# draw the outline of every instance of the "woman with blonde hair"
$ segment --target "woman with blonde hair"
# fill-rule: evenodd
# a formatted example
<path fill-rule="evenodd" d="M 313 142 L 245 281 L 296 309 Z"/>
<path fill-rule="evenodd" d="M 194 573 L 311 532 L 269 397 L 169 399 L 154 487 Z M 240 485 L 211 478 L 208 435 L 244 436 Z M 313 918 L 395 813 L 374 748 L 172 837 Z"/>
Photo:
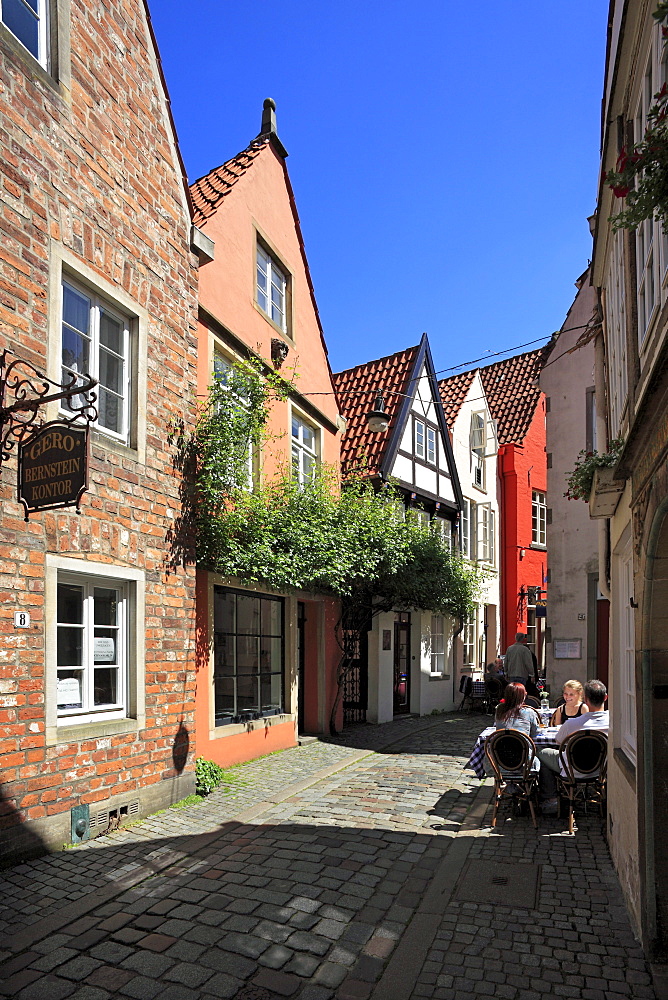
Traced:
<path fill-rule="evenodd" d="M 567 720 L 578 717 L 588 710 L 583 698 L 583 685 L 577 680 L 573 679 L 565 682 L 562 690 L 564 703 L 557 708 L 552 717 L 550 723 L 551 726 L 562 726 Z"/>

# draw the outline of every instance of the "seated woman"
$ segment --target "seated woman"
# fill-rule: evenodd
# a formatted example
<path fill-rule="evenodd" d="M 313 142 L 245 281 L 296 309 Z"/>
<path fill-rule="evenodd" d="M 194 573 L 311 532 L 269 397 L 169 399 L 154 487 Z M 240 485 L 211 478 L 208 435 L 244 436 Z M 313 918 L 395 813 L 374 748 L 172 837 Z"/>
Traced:
<path fill-rule="evenodd" d="M 538 718 L 537 713 L 531 708 L 525 705 L 526 689 L 524 685 L 518 682 L 511 682 L 506 685 L 503 699 L 497 706 L 495 718 L 495 729 L 501 729 L 516 730 L 531 738 L 535 737 L 539 731 Z M 539 770 L 540 762 L 537 756 L 533 760 L 532 770 Z M 486 758 L 483 766 L 486 773 L 491 774 L 492 770 Z"/>
<path fill-rule="evenodd" d="M 583 686 L 578 680 L 568 680 L 564 685 L 562 690 L 564 703 L 558 707 L 551 717 L 550 726 L 562 726 L 568 719 L 576 718 L 589 710 L 583 700 Z"/>

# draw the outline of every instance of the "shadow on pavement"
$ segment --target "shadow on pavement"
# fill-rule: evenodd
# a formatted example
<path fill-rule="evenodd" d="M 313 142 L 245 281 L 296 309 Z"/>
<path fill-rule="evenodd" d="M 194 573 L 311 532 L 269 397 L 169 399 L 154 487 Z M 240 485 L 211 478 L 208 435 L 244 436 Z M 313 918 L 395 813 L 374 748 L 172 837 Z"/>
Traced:
<path fill-rule="evenodd" d="M 586 996 L 583 965 L 605 994 L 613 994 L 615 983 L 635 983 L 636 996 L 654 997 L 643 957 L 633 940 L 597 817 L 583 820 L 576 838 L 554 838 L 550 822 L 534 830 L 528 819 L 502 820 L 496 837 L 460 834 L 457 838 L 429 827 L 436 821 L 453 832 L 476 790 L 462 793 L 446 792 L 418 815 L 396 802 L 394 822 L 414 823 L 414 830 L 391 829 L 392 822 L 371 815 L 368 822 L 336 822 L 336 805 L 330 803 L 329 816 L 319 815 L 322 801 L 305 801 L 288 821 L 266 816 L 253 823 L 228 822 L 212 830 L 172 837 L 149 837 L 140 825 L 104 838 L 87 848 L 53 854 L 31 866 L 44 887 L 52 883 L 65 893 L 83 876 L 78 900 L 62 895 L 48 903 L 46 890 L 32 914 L 21 909 L 26 889 L 4 900 L 10 911 L 4 947 L 14 945 L 15 955 L 2 966 L 0 995 L 36 1000 L 40 997 L 65 998 L 87 986 L 95 998 L 115 994 L 152 1000 L 193 1000 L 210 997 L 262 1000 L 275 998 L 382 1000 L 384 985 L 377 986 L 397 947 L 406 950 L 400 957 L 415 996 L 428 996 L 429 987 L 477 996 L 476 986 L 493 970 L 492 983 L 505 986 L 504 996 L 518 996 L 529 972 L 533 988 L 546 995 Z M 490 902 L 482 881 L 479 898 L 457 899 L 458 877 L 466 864 L 498 858 L 500 847 L 516 868 L 518 879 L 539 864 L 537 905 L 532 909 Z M 589 886 L 574 903 L 573 884 Z"/>

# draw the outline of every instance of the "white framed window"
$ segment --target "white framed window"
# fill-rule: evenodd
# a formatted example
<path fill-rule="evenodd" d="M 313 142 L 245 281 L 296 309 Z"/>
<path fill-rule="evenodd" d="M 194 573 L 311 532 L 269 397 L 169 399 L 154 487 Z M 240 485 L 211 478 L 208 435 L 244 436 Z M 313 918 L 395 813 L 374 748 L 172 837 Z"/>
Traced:
<path fill-rule="evenodd" d="M 494 542 L 495 520 L 495 513 L 491 508 L 491 504 L 476 504 L 476 550 L 477 560 L 492 563 L 495 561 L 495 546 Z"/>
<path fill-rule="evenodd" d="M 228 382 L 229 375 L 233 365 L 232 361 L 219 350 L 214 350 L 213 376 L 216 381 L 224 385 Z M 245 482 L 235 484 L 241 488 L 246 488 L 251 491 L 255 484 L 255 455 L 252 441 L 248 440 L 248 446 L 246 464 L 247 474 Z M 248 399 L 238 395 L 239 407 L 248 408 Z"/>
<path fill-rule="evenodd" d="M 660 272 L 665 270 L 666 260 L 661 268 L 659 257 L 666 251 L 660 223 L 652 219 L 642 222 L 636 231 L 637 294 L 638 329 L 638 343 L 642 347 L 661 297 Z M 660 89 L 665 68 L 664 47 L 660 26 L 653 25 L 645 69 L 637 94 L 634 124 L 634 139 L 637 144 L 643 140 L 648 122 L 648 113 L 654 102 L 654 95 Z"/>
<path fill-rule="evenodd" d="M 0 20 L 44 68 L 48 68 L 47 48 L 48 42 L 48 0 L 0 0 Z"/>
<path fill-rule="evenodd" d="M 431 521 L 431 528 L 433 532 L 440 540 L 446 549 L 450 551 L 452 546 L 451 523 L 449 519 L 435 515 Z"/>
<path fill-rule="evenodd" d="M 609 356 L 607 374 L 610 397 L 610 417 L 613 438 L 619 436 L 621 421 L 628 393 L 626 342 L 626 306 L 623 261 L 623 237 L 620 231 L 612 235 L 612 244 L 606 286 L 606 315 L 607 337 L 606 344 Z"/>
<path fill-rule="evenodd" d="M 88 374 L 100 382 L 96 388 L 98 416 L 95 426 L 103 432 L 124 443 L 128 442 L 130 427 L 130 332 L 128 319 L 106 301 L 77 286 L 68 279 L 63 279 L 61 306 L 61 376 L 64 382 L 70 380 L 72 375 L 81 376 Z M 73 407 L 66 399 L 62 405 L 64 413 Z M 76 396 L 71 404 L 78 404 Z"/>
<path fill-rule="evenodd" d="M 317 428 L 306 421 L 293 411 L 291 419 L 291 445 L 292 466 L 294 479 L 302 486 L 312 481 L 316 473 L 318 462 L 318 442 L 319 436 Z"/>
<path fill-rule="evenodd" d="M 534 490 L 532 493 L 532 543 L 537 544 L 542 546 L 546 545 L 546 529 L 547 517 L 546 494 L 542 492 Z"/>
<path fill-rule="evenodd" d="M 430 517 L 429 512 L 411 507 L 410 512 L 411 518 L 422 528 L 426 531 L 429 529 L 430 523 Z"/>
<path fill-rule="evenodd" d="M 463 665 L 474 665 L 475 661 L 476 645 L 476 620 L 473 618 L 465 623 L 461 635 L 462 639 L 463 659 Z"/>
<path fill-rule="evenodd" d="M 618 598 L 619 644 L 618 661 L 620 665 L 619 675 L 620 679 L 619 695 L 621 723 L 621 736 L 622 748 L 632 761 L 636 761 L 637 741 L 635 670 L 635 631 L 634 612 L 631 602 L 634 598 L 633 555 L 630 543 L 625 550 L 620 560 Z"/>
<path fill-rule="evenodd" d="M 85 723 L 125 717 L 127 713 L 128 595 L 127 584 L 115 580 L 59 572 L 57 586 L 56 656 L 56 696 L 58 720 L 62 723 Z"/>
<path fill-rule="evenodd" d="M 426 428 L 426 461 L 431 464 L 436 464 L 437 451 L 436 448 L 436 430 L 428 425 Z"/>
<path fill-rule="evenodd" d="M 464 497 L 462 510 L 460 516 L 460 550 L 462 555 L 467 558 L 471 559 L 475 559 L 475 530 L 476 508 L 475 502 Z"/>
<path fill-rule="evenodd" d="M 484 413 L 479 412 L 471 413 L 470 444 L 471 451 L 480 458 L 484 458 L 486 449 L 486 434 L 485 417 Z"/>
<path fill-rule="evenodd" d="M 258 241 L 256 252 L 256 301 L 261 310 L 284 332 L 288 333 L 287 318 L 287 293 L 288 283 L 286 273 Z"/>
<path fill-rule="evenodd" d="M 426 426 L 423 421 L 416 419 L 414 422 L 414 448 L 416 457 L 423 459 L 425 459 L 426 451 Z"/>
<path fill-rule="evenodd" d="M 431 621 L 430 640 L 431 674 L 440 674 L 445 672 L 445 620 L 443 615 L 431 615 Z"/>
<path fill-rule="evenodd" d="M 437 458 L 437 436 L 435 428 L 428 425 L 423 421 L 419 419 L 414 419 L 414 450 L 415 456 L 431 464 L 436 464 Z"/>

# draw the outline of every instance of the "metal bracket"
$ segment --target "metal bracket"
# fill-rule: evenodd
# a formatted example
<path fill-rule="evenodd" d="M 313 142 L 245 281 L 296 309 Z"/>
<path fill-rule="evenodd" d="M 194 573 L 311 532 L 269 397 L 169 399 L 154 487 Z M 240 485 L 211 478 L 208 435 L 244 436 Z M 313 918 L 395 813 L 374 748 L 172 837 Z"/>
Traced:
<path fill-rule="evenodd" d="M 98 396 L 90 391 L 99 383 L 87 374 L 72 373 L 70 379 L 64 383 L 58 383 L 44 375 L 30 363 L 15 356 L 13 361 L 8 361 L 9 350 L 5 349 L 0 356 L 0 464 L 10 459 L 12 450 L 29 433 L 42 427 L 40 407 L 54 401 L 65 399 L 70 401 L 69 414 L 61 417 L 60 422 L 67 425 L 88 426 L 97 419 L 98 413 L 95 404 Z M 8 398 L 13 397 L 13 402 L 8 404 Z"/>

